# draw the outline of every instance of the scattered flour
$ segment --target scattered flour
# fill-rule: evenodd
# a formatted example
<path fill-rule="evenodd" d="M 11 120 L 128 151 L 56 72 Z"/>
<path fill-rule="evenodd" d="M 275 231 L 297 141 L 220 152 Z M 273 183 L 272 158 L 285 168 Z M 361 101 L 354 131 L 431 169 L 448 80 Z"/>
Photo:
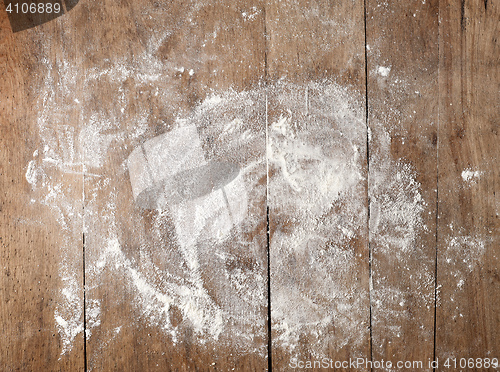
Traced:
<path fill-rule="evenodd" d="M 294 353 L 301 340 L 307 339 L 308 350 L 319 357 L 325 356 L 329 347 L 339 350 L 346 346 L 357 347 L 367 340 L 369 297 L 368 286 L 354 279 L 364 271 L 368 272 L 362 261 L 357 261 L 356 242 L 367 240 L 366 223 L 367 219 L 365 159 L 367 130 L 361 105 L 353 93 L 335 84 L 322 82 L 299 86 L 284 83 L 268 88 L 269 97 L 274 97 L 268 108 L 274 115 L 269 126 L 267 155 L 269 163 L 269 198 L 271 233 L 271 289 L 274 343 Z M 417 243 L 420 234 L 426 230 L 422 215 L 426 207 L 411 166 L 403 161 L 391 159 L 390 137 L 380 124 L 374 122 L 375 133 L 370 133 L 370 140 L 376 139 L 378 149 L 371 156 L 369 195 L 371 199 L 370 239 L 384 256 L 404 265 L 422 253 Z M 378 311 L 379 326 L 402 323 L 411 316 L 406 306 L 407 294 L 382 279 L 370 284 L 372 304 Z M 428 308 L 433 305 L 434 265 L 423 265 L 413 276 L 423 294 L 418 305 Z M 401 333 L 396 325 L 386 332 L 396 337 Z M 395 302 L 399 305 L 396 310 L 388 305 Z"/>
<path fill-rule="evenodd" d="M 481 263 L 485 262 L 485 255 L 487 248 L 487 241 L 484 236 L 478 235 L 463 235 L 457 233 L 447 239 L 446 250 L 443 255 L 444 261 L 442 264 L 446 277 L 446 285 L 439 289 L 439 298 L 445 296 L 451 301 L 447 302 L 447 308 L 450 312 L 453 320 L 463 316 L 463 313 L 467 313 L 467 301 L 461 301 L 464 289 L 471 285 L 475 286 L 474 279 L 474 272 L 480 268 Z"/>
<path fill-rule="evenodd" d="M 158 326 L 172 335 L 173 340 L 177 340 L 177 328 L 170 323 L 169 311 L 173 304 L 182 309 L 184 317 L 190 321 L 195 332 L 200 333 L 206 332 L 212 338 L 217 339 L 222 331 L 222 313 L 204 289 L 199 277 L 195 278 L 195 285 L 191 287 L 174 283 L 166 283 L 163 290 L 160 290 L 150 283 L 146 274 L 138 270 L 122 251 L 119 243 L 116 237 L 110 237 L 107 248 L 102 252 L 99 259 L 92 268 L 92 277 L 96 278 L 96 274 L 101 274 L 105 267 L 110 266 L 114 270 L 123 272 L 136 292 L 136 305 L 140 307 L 145 320 L 149 323 Z"/>
<path fill-rule="evenodd" d="M 464 182 L 471 184 L 475 183 L 478 181 L 482 174 L 482 172 L 478 171 L 474 171 L 470 169 L 465 169 L 467 170 L 462 171 L 461 175 Z"/>
<path fill-rule="evenodd" d="M 386 67 L 382 66 L 379 66 L 377 69 L 378 74 L 384 77 L 387 77 L 389 74 L 391 70 L 391 68 L 390 66 Z"/>
<path fill-rule="evenodd" d="M 463 273 L 470 272 L 475 269 L 478 264 L 483 261 L 483 258 L 486 251 L 485 240 L 479 236 L 455 236 L 451 238 L 450 237 L 445 255 L 446 263 L 459 267 Z"/>
<path fill-rule="evenodd" d="M 258 7 L 252 6 L 249 11 L 243 11 L 241 14 L 245 21 L 252 21 L 256 19 L 256 18 L 261 12 L 262 11 L 257 8 Z"/>
<path fill-rule="evenodd" d="M 326 348 L 360 344 L 366 341 L 369 313 L 367 284 L 355 279 L 363 272 L 367 274 L 368 262 L 362 263 L 355 247 L 367 239 L 366 160 L 366 128 L 362 98 L 351 90 L 328 81 L 322 81 L 299 85 L 283 81 L 241 92 L 230 90 L 211 94 L 190 112 L 183 107 L 183 99 L 175 91 L 179 65 L 159 59 L 155 54 L 164 37 L 158 34 L 141 55 L 104 62 L 81 75 L 80 67 L 67 62 L 42 60 L 47 72 L 39 94 L 38 117 L 40 144 L 26 168 L 26 178 L 33 190 L 33 199 L 48 208 L 69 239 L 83 228 L 88 237 L 87 258 L 87 338 L 95 337 L 95 330 L 104 326 L 101 298 L 93 298 L 94 289 L 120 288 L 127 293 L 139 321 L 161 329 L 177 344 L 185 333 L 191 333 L 200 344 L 211 342 L 225 343 L 245 353 L 256 352 L 266 355 L 266 201 L 270 211 L 271 241 L 272 328 L 276 334 L 275 345 L 293 352 L 305 336 L 318 353 L 326 352 Z M 142 231 L 146 219 L 134 208 L 132 196 L 114 187 L 118 180 L 129 183 L 125 160 L 134 148 L 159 134 L 183 126 L 187 121 L 196 126 L 207 159 L 226 160 L 239 165 L 242 184 L 248 199 L 247 217 L 221 241 L 200 239 L 182 240 L 172 232 L 172 218 L 167 209 L 154 210 L 149 218 L 149 230 Z M 371 201 L 372 217 L 370 224 L 388 253 L 403 258 L 415 249 L 414 243 L 423 227 L 421 215 L 425 206 L 414 173 L 408 164 L 390 158 L 389 134 L 378 131 L 381 147 L 380 168 L 375 170 L 372 189 L 378 196 Z M 54 316 L 63 344 L 63 353 L 70 351 L 76 335 L 83 331 L 83 290 L 80 278 L 81 248 L 68 244 L 61 247 L 61 291 Z M 75 195 L 63 186 L 70 177 L 96 180 L 84 190 L 86 210 L 75 208 Z M 386 286 L 384 293 L 374 299 L 381 302 L 388 296 L 398 297 L 398 303 L 406 303 L 403 295 Z M 95 104 L 95 95 L 109 94 L 108 100 Z M 110 326 L 109 338 L 122 325 Z M 424 271 L 419 279 L 426 283 L 431 280 Z M 384 77 L 391 71 L 388 67 L 379 71 Z M 116 167 L 116 159 L 122 159 L 121 167 Z M 245 17 L 250 21 L 253 13 L 248 12 Z"/>
<path fill-rule="evenodd" d="M 274 85 L 243 92 L 230 91 L 209 96 L 190 114 L 176 118 L 173 127 L 195 122 L 209 159 L 224 159 L 239 164 L 245 187 L 248 191 L 248 216 L 242 226 L 235 228 L 229 238 L 221 242 L 196 239 L 180 247 L 176 236 L 161 237 L 168 211 L 158 210 L 152 227 L 153 243 L 144 240 L 139 247 L 138 258 L 129 257 L 122 248 L 115 207 L 123 202 L 117 193 L 109 193 L 109 203 L 98 208 L 98 190 L 88 189 L 85 221 L 99 215 L 101 228 L 94 239 L 107 244 L 87 260 L 87 283 L 97 283 L 115 277 L 122 281 L 124 289 L 133 293 L 133 305 L 139 310 L 140 320 L 164 330 L 177 343 L 185 328 L 192 329 L 200 343 L 215 340 L 236 344 L 244 350 L 249 340 L 263 340 L 259 348 L 246 351 L 265 353 L 265 327 L 262 310 L 265 305 L 265 263 L 262 248 L 266 244 L 262 226 L 266 193 L 266 167 L 270 166 L 268 186 L 271 229 L 272 310 L 275 344 L 293 352 L 302 337 L 307 336 L 316 350 L 323 350 L 329 344 L 340 348 L 365 342 L 368 322 L 368 288 L 353 279 L 360 271 L 353 245 L 356 240 L 366 238 L 365 160 L 366 130 L 363 107 L 348 89 L 329 82 L 317 82 L 302 86 L 280 81 Z M 63 228 L 78 229 L 65 221 L 62 208 L 71 201 L 59 186 L 43 175 L 48 168 L 55 168 L 64 174 L 77 172 L 94 174 L 101 179 L 97 184 L 105 188 L 113 182 L 112 175 L 99 170 L 109 159 L 109 151 L 143 141 L 147 132 L 148 114 L 137 114 L 134 125 L 121 124 L 119 109 L 111 118 L 87 108 L 80 132 L 66 125 L 49 130 L 60 109 L 50 103 L 50 89 L 54 86 L 49 73 L 40 118 L 40 132 L 44 148 L 27 167 L 26 178 L 34 188 L 43 189 L 41 202 L 54 209 Z M 421 215 L 424 204 L 411 168 L 407 164 L 390 160 L 388 134 L 381 145 L 385 152 L 373 186 L 380 196 L 372 201 L 372 226 L 390 252 L 402 257 L 413 249 L 412 245 L 422 228 Z M 67 351 L 82 328 L 79 297 L 65 297 L 55 315 Z M 102 78 L 120 85 L 130 73 L 121 65 L 88 75 L 83 85 Z M 88 338 L 92 329 L 101 326 L 99 300 L 90 298 L 88 305 Z M 269 122 L 266 151 L 266 96 L 273 99 L 268 104 L 275 114 Z M 155 84 L 156 77 L 142 77 L 136 87 Z M 63 292 L 77 293 L 82 287 L 64 284 Z M 180 309 L 182 322 L 172 321 L 172 309 Z M 242 266 L 243 261 L 253 262 L 251 267 Z M 251 233 L 262 238 L 248 240 Z M 120 102 L 121 93 L 118 87 L 116 101 Z M 327 332 L 333 326 L 337 332 Z"/>
<path fill-rule="evenodd" d="M 82 319 L 83 313 L 82 300 L 80 296 L 81 292 L 81 285 L 72 274 L 67 272 L 61 275 L 61 278 L 63 285 L 61 292 L 63 298 L 58 309 L 56 309 L 54 316 L 63 343 L 62 348 L 62 354 L 72 350 L 73 342 L 76 336 L 81 332 L 83 332 L 83 324 Z M 61 266 L 63 272 L 65 266 L 64 262 Z"/>

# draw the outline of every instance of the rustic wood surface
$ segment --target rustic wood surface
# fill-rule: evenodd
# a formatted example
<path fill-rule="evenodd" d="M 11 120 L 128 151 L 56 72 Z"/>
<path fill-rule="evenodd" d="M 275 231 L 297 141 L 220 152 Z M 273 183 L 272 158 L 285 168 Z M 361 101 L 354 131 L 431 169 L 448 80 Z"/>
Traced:
<path fill-rule="evenodd" d="M 198 1 L 80 1 L 71 11 L 42 25 L 13 33 L 3 2 L 0 6 L 0 130 L 0 371 L 142 370 L 147 371 L 236 371 L 291 370 L 294 363 L 319 360 L 423 361 L 423 370 L 432 370 L 428 361 L 439 358 L 439 371 L 447 358 L 500 358 L 500 295 L 499 103 L 500 99 L 499 2 L 488 0 L 382 2 L 370 1 L 223 1 L 212 4 Z M 127 160 L 133 150 L 183 125 L 196 125 L 206 161 L 227 161 L 238 165 L 246 186 L 247 214 L 243 223 L 231 229 L 229 240 L 198 240 L 191 248 L 178 237 L 175 208 L 142 210 L 134 198 Z M 341 366 L 335 370 L 371 370 Z M 475 366 L 461 370 L 494 370 Z"/>

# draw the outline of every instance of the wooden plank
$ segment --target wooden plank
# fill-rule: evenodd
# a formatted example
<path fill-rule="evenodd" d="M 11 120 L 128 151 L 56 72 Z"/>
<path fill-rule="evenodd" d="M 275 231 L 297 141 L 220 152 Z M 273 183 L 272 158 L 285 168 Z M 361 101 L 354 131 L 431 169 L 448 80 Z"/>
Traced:
<path fill-rule="evenodd" d="M 50 73 L 48 66 L 58 63 L 64 38 L 60 21 L 50 22 L 39 28 L 13 34 L 2 3 L 0 7 L 0 57 L 2 68 L 0 74 L 0 164 L 0 268 L 0 328 L 2 335 L 0 346 L 0 364 L 3 371 L 16 371 L 21 370 L 80 371 L 84 369 L 83 320 L 82 204 L 82 177 L 78 174 L 78 160 L 69 153 L 58 153 L 60 144 L 73 140 L 72 134 L 78 130 L 77 115 L 58 106 L 67 98 L 62 94 L 65 86 L 60 86 L 60 91 L 54 92 L 49 88 L 58 86 L 63 77 L 56 72 Z M 54 48 L 48 49 L 46 41 L 53 40 Z M 73 50 L 71 45 L 65 45 L 69 53 Z M 52 86 L 46 85 L 50 78 Z"/>
<path fill-rule="evenodd" d="M 226 1 L 213 3 L 176 1 L 158 4 L 154 1 L 120 3 L 106 1 L 80 4 L 71 12 L 85 18 L 88 25 L 79 32 L 92 29 L 90 44 L 81 45 L 87 59 L 81 70 L 85 75 L 82 115 L 87 123 L 89 148 L 85 188 L 86 322 L 88 332 L 87 353 L 89 368 L 97 370 L 179 370 L 264 370 L 267 365 L 267 343 L 265 169 L 265 98 L 257 84 L 264 71 L 264 12 L 260 2 Z M 213 191 L 195 187 L 210 182 L 224 186 Z M 234 166 L 239 169 L 239 177 L 232 179 Z M 151 180 L 151 193 L 143 188 Z M 108 45 L 105 50 L 93 45 Z"/>
<path fill-rule="evenodd" d="M 438 266 L 439 304 L 437 311 L 436 355 L 442 367 L 448 358 L 455 358 L 459 369 L 460 358 L 499 358 L 500 342 L 497 331 L 500 326 L 498 310 L 500 304 L 499 267 L 500 227 L 499 171 L 498 162 L 500 158 L 499 123 L 500 80 L 499 25 L 500 9 L 497 1 L 471 1 L 451 2 L 441 1 L 440 6 L 441 29 L 440 50 L 440 83 L 439 182 Z M 491 370 L 474 362 L 467 370 Z M 450 360 L 452 370 L 456 363 Z"/>
<path fill-rule="evenodd" d="M 371 131 L 369 169 L 371 270 L 372 286 L 371 296 L 372 354 L 373 361 L 389 360 L 394 364 L 399 361 L 422 362 L 424 370 L 429 370 L 428 360 L 433 358 L 435 263 L 436 241 L 435 235 L 436 203 L 436 154 L 438 111 L 437 107 L 438 97 L 437 83 L 438 61 L 438 1 L 378 2 L 367 0 L 366 11 L 369 125 Z M 414 369 L 421 368 L 416 363 Z"/>
<path fill-rule="evenodd" d="M 369 313 L 368 276 L 366 150 L 363 2 L 297 1 L 293 2 L 269 1 L 266 7 L 268 100 L 268 125 L 269 201 L 272 343 L 272 365 L 274 370 L 285 371 L 300 367 L 314 367 L 335 366 L 335 362 L 348 362 L 350 358 L 369 358 Z"/>

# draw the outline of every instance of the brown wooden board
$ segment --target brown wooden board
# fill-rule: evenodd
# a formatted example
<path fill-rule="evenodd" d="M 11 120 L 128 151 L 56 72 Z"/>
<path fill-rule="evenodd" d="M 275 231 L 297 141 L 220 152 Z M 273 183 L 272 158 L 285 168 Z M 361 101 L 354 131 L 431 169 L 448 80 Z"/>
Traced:
<path fill-rule="evenodd" d="M 73 135 L 78 129 L 78 114 L 74 111 L 61 111 L 57 104 L 73 98 L 66 95 L 65 86 L 59 85 L 63 77 L 58 73 L 50 74 L 47 66 L 58 63 L 63 48 L 70 54 L 74 52 L 73 44 L 67 42 L 59 21 L 13 35 L 2 4 L 0 8 L 0 129 L 0 327 L 2 340 L 0 344 L 0 370 L 5 371 L 80 371 L 84 369 L 83 318 L 82 203 L 82 176 L 78 158 L 69 152 L 55 154 L 64 144 L 68 145 L 75 139 Z M 52 38 L 53 48 L 45 49 L 44 38 Z M 51 134 L 44 138 L 42 132 Z"/>
<path fill-rule="evenodd" d="M 230 1 L 213 3 L 176 1 L 159 3 L 152 1 L 119 3 L 82 2 L 71 12 L 88 42 L 83 48 L 84 65 L 72 67 L 84 75 L 82 114 L 87 126 L 86 139 L 85 214 L 86 313 L 88 367 L 97 370 L 199 371 L 264 370 L 267 366 L 267 260 L 265 197 L 265 98 L 257 83 L 264 73 L 264 13 L 260 2 Z M 211 183 L 215 190 L 196 187 Z M 84 19 L 88 25 L 100 25 L 97 29 L 81 24 Z"/>
<path fill-rule="evenodd" d="M 370 130 L 369 151 L 370 241 L 371 257 L 371 303 L 372 355 L 373 361 L 391 361 L 395 366 L 398 361 L 421 362 L 424 370 L 430 370 L 428 363 L 433 357 L 436 240 L 435 235 L 437 172 L 436 152 L 438 113 L 438 1 L 379 2 L 367 0 L 366 5 L 366 20 L 369 126 Z M 412 365 L 413 370 L 421 370 L 419 364 Z"/>
<path fill-rule="evenodd" d="M 321 368 L 335 366 L 335 362 L 348 362 L 350 358 L 369 358 L 369 308 L 367 222 L 367 191 L 364 53 L 363 2 L 296 1 L 292 2 L 269 1 L 266 8 L 267 66 L 267 141 L 270 247 L 272 346 L 272 366 L 275 371 L 292 370 L 297 367 Z"/>
<path fill-rule="evenodd" d="M 437 276 L 439 301 L 437 311 L 436 356 L 442 369 L 448 358 L 452 369 L 457 365 L 457 369 L 468 370 L 495 370 L 485 367 L 484 360 L 474 360 L 471 365 L 469 358 L 499 358 L 500 344 L 498 333 L 500 326 L 500 275 L 499 268 L 500 226 L 499 172 L 500 146 L 499 130 L 500 74 L 499 25 L 500 9 L 497 1 L 470 1 L 452 2 L 440 1 L 441 30 L 440 35 L 440 79 L 439 179 L 438 267 Z"/>
<path fill-rule="evenodd" d="M 437 358 L 440 370 L 485 370 L 485 358 L 499 358 L 499 205 L 499 3 L 490 0 L 380 2 L 276 1 L 115 1 L 64 1 L 67 13 L 24 29 L 13 27 L 0 3 L 0 331 L 0 371 L 58 370 L 233 371 L 291 370 L 302 366 L 312 370 L 394 370 L 397 361 L 411 362 L 410 370 L 432 370 L 431 359 Z"/>

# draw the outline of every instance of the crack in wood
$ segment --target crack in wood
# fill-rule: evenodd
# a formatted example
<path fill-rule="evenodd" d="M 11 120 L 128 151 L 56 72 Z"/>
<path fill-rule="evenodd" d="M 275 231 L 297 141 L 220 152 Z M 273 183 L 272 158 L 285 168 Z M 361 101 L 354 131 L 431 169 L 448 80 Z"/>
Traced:
<path fill-rule="evenodd" d="M 367 46 L 367 7 L 366 0 L 363 1 L 364 10 L 364 46 L 365 80 L 365 107 L 366 137 L 366 151 L 367 173 L 366 200 L 367 198 L 367 220 L 368 242 L 368 261 L 369 289 L 368 293 L 369 297 L 369 346 L 370 360 L 373 360 L 372 321 L 371 289 L 372 277 L 372 255 L 369 238 L 370 208 L 369 181 L 369 167 L 370 163 L 369 140 L 369 116 L 368 93 L 368 81 Z"/>
<path fill-rule="evenodd" d="M 85 264 L 85 247 L 86 249 L 85 240 L 85 234 L 83 231 L 82 236 L 82 244 L 83 250 L 82 248 L 83 264 L 83 319 L 83 337 L 84 365 L 84 371 L 86 372 L 88 370 L 87 361 L 87 340 L 86 335 L 87 331 L 86 316 L 86 287 L 85 274 L 86 276 L 85 269 L 86 265 Z"/>
<path fill-rule="evenodd" d="M 465 31 L 466 27 L 465 20 L 465 0 L 461 0 L 461 18 L 460 22 L 462 31 Z"/>

